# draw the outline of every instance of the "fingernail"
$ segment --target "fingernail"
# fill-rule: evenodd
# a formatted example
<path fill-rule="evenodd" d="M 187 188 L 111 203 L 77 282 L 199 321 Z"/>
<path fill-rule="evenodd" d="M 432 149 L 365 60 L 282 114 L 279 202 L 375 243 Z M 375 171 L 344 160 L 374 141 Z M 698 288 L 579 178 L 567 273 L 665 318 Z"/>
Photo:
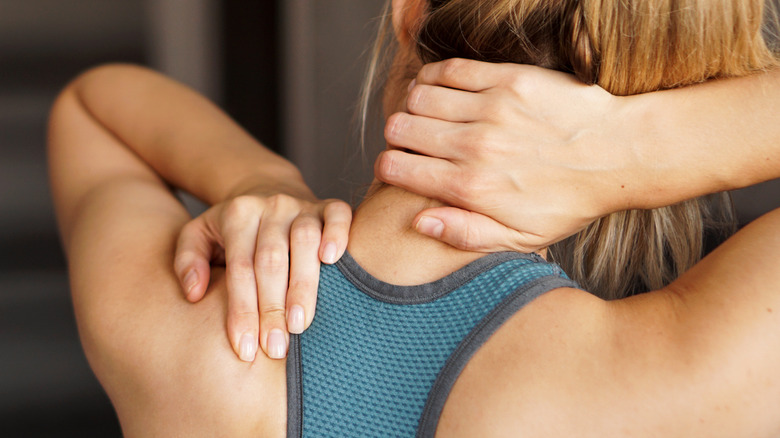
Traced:
<path fill-rule="evenodd" d="M 287 347 L 284 333 L 278 329 L 272 329 L 268 336 L 268 349 L 269 357 L 276 359 L 280 359 L 285 357 Z"/>
<path fill-rule="evenodd" d="M 408 93 L 416 84 L 416 79 L 414 79 L 409 83 L 408 88 Z"/>
<path fill-rule="evenodd" d="M 257 342 L 254 336 L 248 333 L 244 333 L 240 338 L 239 349 L 239 356 L 241 360 L 248 362 L 252 362 L 255 358 L 257 347 Z"/>
<path fill-rule="evenodd" d="M 436 238 L 440 238 L 443 232 L 444 226 L 443 222 L 438 219 L 432 217 L 422 216 L 415 226 L 416 230 L 421 233 Z"/>
<path fill-rule="evenodd" d="M 292 305 L 289 311 L 288 318 L 288 329 L 290 333 L 299 334 L 303 332 L 304 328 L 304 309 L 299 305 Z"/>
<path fill-rule="evenodd" d="M 336 262 L 337 252 L 337 248 L 335 243 L 331 242 L 326 244 L 323 253 L 323 262 L 331 264 Z"/>
<path fill-rule="evenodd" d="M 185 289 L 185 294 L 188 298 L 191 293 L 193 288 L 198 284 L 198 278 L 197 273 L 195 269 L 191 269 L 186 275 L 183 280 L 183 282 Z"/>

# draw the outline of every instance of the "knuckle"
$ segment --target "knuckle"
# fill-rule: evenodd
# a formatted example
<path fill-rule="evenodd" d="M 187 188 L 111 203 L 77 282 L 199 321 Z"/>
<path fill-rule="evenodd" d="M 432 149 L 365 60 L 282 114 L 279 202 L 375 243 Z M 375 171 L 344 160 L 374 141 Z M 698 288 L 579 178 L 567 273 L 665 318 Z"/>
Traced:
<path fill-rule="evenodd" d="M 460 138 L 458 142 L 458 148 L 461 153 L 468 157 L 472 160 L 478 156 L 480 148 L 479 140 L 476 135 L 475 135 L 470 132 L 465 132 Z"/>
<path fill-rule="evenodd" d="M 284 306 L 281 306 L 277 303 L 269 303 L 260 306 L 260 322 L 262 326 L 275 325 L 286 326 L 285 310 Z"/>
<path fill-rule="evenodd" d="M 268 206 L 273 210 L 279 211 L 294 208 L 298 205 L 298 200 L 292 196 L 285 194 L 280 193 L 269 196 L 267 199 Z"/>
<path fill-rule="evenodd" d="M 479 129 L 475 127 L 469 130 L 462 138 L 463 142 L 461 148 L 473 160 L 478 161 L 482 158 L 491 150 L 493 141 L 492 140 L 489 130 L 485 129 Z"/>
<path fill-rule="evenodd" d="M 308 217 L 305 219 L 298 220 L 291 231 L 291 242 L 294 244 L 310 246 L 311 245 L 319 245 L 322 233 L 319 225 L 319 221 L 312 217 Z"/>
<path fill-rule="evenodd" d="M 225 214 L 227 218 L 246 218 L 253 214 L 259 206 L 257 198 L 250 196 L 242 195 L 231 200 L 225 210 Z"/>
<path fill-rule="evenodd" d="M 323 236 L 327 236 L 331 239 L 338 239 L 340 240 L 345 237 L 349 232 L 352 219 L 352 210 L 350 206 L 343 202 L 339 201 L 327 206 L 323 216 L 324 217 Z"/>
<path fill-rule="evenodd" d="M 229 263 L 227 268 L 229 269 L 231 277 L 242 280 L 250 279 L 254 278 L 254 269 L 253 262 L 249 259 L 241 257 L 233 260 Z"/>
<path fill-rule="evenodd" d="M 329 215 L 339 215 L 344 216 L 351 217 L 352 211 L 350 205 L 343 201 L 336 199 L 330 199 L 326 201 L 327 203 L 324 210 L 324 214 Z"/>
<path fill-rule="evenodd" d="M 177 250 L 176 254 L 174 258 L 174 271 L 179 275 L 183 275 L 193 262 L 195 258 L 195 254 L 191 251 L 187 250 Z"/>
<path fill-rule="evenodd" d="M 396 152 L 391 150 L 383 152 L 379 158 L 377 172 L 379 177 L 384 178 L 386 181 L 391 180 L 399 176 L 399 164 L 396 156 Z"/>
<path fill-rule="evenodd" d="M 475 198 L 484 193 L 488 191 L 492 183 L 491 178 L 487 174 L 480 172 L 475 172 L 470 175 L 470 181 L 469 179 L 472 194 Z"/>
<path fill-rule="evenodd" d="M 405 128 L 408 122 L 406 120 L 406 114 L 398 112 L 391 115 L 387 120 L 385 130 L 385 136 L 386 140 L 390 141 L 397 140 L 400 136 L 401 133 Z"/>
<path fill-rule="evenodd" d="M 419 85 L 415 85 L 410 91 L 407 98 L 407 109 L 412 112 L 416 112 L 420 110 L 424 106 L 427 93 L 426 87 Z"/>
<path fill-rule="evenodd" d="M 452 144 L 453 141 L 457 141 L 457 137 L 454 137 L 454 132 L 449 130 L 439 129 L 432 132 L 425 134 L 430 144 L 433 145 L 444 146 Z"/>
<path fill-rule="evenodd" d="M 307 229 L 312 228 L 316 230 L 320 227 L 321 221 L 316 213 L 316 212 L 307 211 L 299 214 L 293 221 L 291 225 L 293 231 L 300 229 Z"/>
<path fill-rule="evenodd" d="M 453 198 L 456 200 L 459 205 L 468 208 L 473 208 L 475 204 L 474 200 L 478 199 L 478 195 L 481 191 L 484 183 L 484 177 L 478 173 L 474 172 L 462 172 L 460 179 L 461 183 L 452 185 L 451 189 Z"/>
<path fill-rule="evenodd" d="M 463 205 L 470 196 L 469 176 L 466 174 L 461 175 L 461 184 L 454 184 L 450 186 L 450 190 L 452 197 L 459 205 Z"/>
<path fill-rule="evenodd" d="M 181 263 L 185 264 L 190 262 L 197 257 L 198 253 L 194 247 L 186 240 L 180 237 L 177 243 L 175 252 L 174 261 L 175 265 Z"/>
<path fill-rule="evenodd" d="M 201 229 L 200 223 L 197 218 L 188 222 L 182 227 L 180 235 L 182 239 L 188 238 L 192 235 L 199 233 Z M 180 242 L 181 244 L 181 239 Z"/>
<path fill-rule="evenodd" d="M 416 77 L 416 79 L 418 83 L 424 78 L 430 78 L 435 71 L 435 68 L 436 64 L 434 63 L 432 64 L 425 64 L 420 68 Z"/>
<path fill-rule="evenodd" d="M 473 150 L 477 151 L 482 148 L 486 147 L 486 145 L 490 143 L 490 135 L 489 130 L 485 129 L 480 129 L 477 128 L 470 130 L 466 137 L 468 143 Z"/>
<path fill-rule="evenodd" d="M 509 102 L 506 96 L 502 95 L 498 95 L 488 100 L 483 104 L 482 112 L 487 119 L 492 119 L 505 120 L 510 115 L 510 111 L 508 110 Z"/>
<path fill-rule="evenodd" d="M 525 77 L 521 75 L 514 75 L 508 79 L 507 88 L 517 97 L 522 97 L 526 92 L 529 85 L 529 81 Z"/>
<path fill-rule="evenodd" d="M 476 246 L 479 239 L 479 232 L 477 228 L 470 226 L 468 222 L 467 222 L 464 227 L 463 233 L 460 236 L 459 245 L 465 250 L 473 250 L 477 248 Z"/>
<path fill-rule="evenodd" d="M 454 59 L 449 59 L 443 62 L 441 69 L 441 75 L 442 79 L 446 82 L 455 81 L 461 75 L 463 70 L 464 70 L 465 64 L 464 60 L 459 58 L 452 58 Z"/>
<path fill-rule="evenodd" d="M 190 221 L 181 228 L 176 244 L 176 253 L 177 255 L 188 253 L 188 254 L 195 253 L 195 249 L 201 242 L 207 238 L 204 228 L 197 221 Z"/>
<path fill-rule="evenodd" d="M 285 245 L 279 244 L 266 244 L 259 248 L 256 256 L 255 267 L 259 272 L 274 273 L 281 272 L 287 270 L 289 264 L 288 259 L 288 249 Z"/>

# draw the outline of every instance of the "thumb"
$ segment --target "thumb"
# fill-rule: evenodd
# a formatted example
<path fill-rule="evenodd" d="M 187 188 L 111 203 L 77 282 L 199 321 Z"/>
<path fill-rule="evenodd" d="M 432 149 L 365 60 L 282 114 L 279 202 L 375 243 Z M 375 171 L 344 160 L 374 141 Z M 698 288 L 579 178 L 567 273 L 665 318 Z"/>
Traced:
<path fill-rule="evenodd" d="M 211 257 L 214 252 L 214 247 L 219 244 L 210 236 L 203 215 L 186 224 L 182 229 L 177 244 L 174 262 L 174 269 L 181 285 L 185 296 L 190 302 L 196 302 L 204 296 L 209 282 Z"/>
<path fill-rule="evenodd" d="M 532 252 L 541 248 L 533 242 L 535 236 L 512 229 L 501 223 L 485 215 L 453 207 L 439 207 L 424 210 L 417 214 L 413 222 L 416 231 L 422 234 L 436 239 L 462 250 L 484 252 L 496 252 L 510 250 L 522 252 Z"/>

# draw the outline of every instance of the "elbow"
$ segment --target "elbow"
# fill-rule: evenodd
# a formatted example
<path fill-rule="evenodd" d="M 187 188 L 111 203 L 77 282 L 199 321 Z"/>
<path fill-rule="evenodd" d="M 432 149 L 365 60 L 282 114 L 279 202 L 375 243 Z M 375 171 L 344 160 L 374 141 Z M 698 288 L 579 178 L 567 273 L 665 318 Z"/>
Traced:
<path fill-rule="evenodd" d="M 50 125 L 55 118 L 61 107 L 64 106 L 62 102 L 74 98 L 82 104 L 85 104 L 85 95 L 96 94 L 88 92 L 92 89 L 102 90 L 111 87 L 122 86 L 129 79 L 145 74 L 151 74 L 152 71 L 144 67 L 138 65 L 122 63 L 108 63 L 92 67 L 80 73 L 66 84 L 60 92 L 52 105 L 49 115 L 49 121 Z"/>
<path fill-rule="evenodd" d="M 55 135 L 63 124 L 69 123 L 72 118 L 73 111 L 82 111 L 91 112 L 89 106 L 90 101 L 84 95 L 89 94 L 90 88 L 103 88 L 109 86 L 118 86 L 120 81 L 130 73 L 146 70 L 145 68 L 128 64 L 105 64 L 93 67 L 81 73 L 66 84 L 56 97 L 49 111 L 47 130 L 47 144 L 49 155 L 52 153 L 52 149 L 62 142 L 56 141 Z"/>
<path fill-rule="evenodd" d="M 96 153 L 104 147 L 100 140 L 112 135 L 116 127 L 107 122 L 123 119 L 120 111 L 129 104 L 137 90 L 132 88 L 132 84 L 145 81 L 152 73 L 143 67 L 121 64 L 108 64 L 92 68 L 80 74 L 65 86 L 53 102 L 48 116 L 46 148 L 50 186 L 60 230 L 64 237 L 78 199 L 96 179 L 95 166 Z"/>
<path fill-rule="evenodd" d="M 80 73 L 75 77 L 65 86 L 64 90 L 71 88 L 80 89 L 88 84 L 94 85 L 94 83 L 108 83 L 104 85 L 121 85 L 116 83 L 123 80 L 128 77 L 131 77 L 146 73 L 152 73 L 152 70 L 139 65 L 128 63 L 106 63 L 94 66 L 87 69 Z"/>
<path fill-rule="evenodd" d="M 109 63 L 95 66 L 83 71 L 65 85 L 53 103 L 49 115 L 49 128 L 56 119 L 62 108 L 67 106 L 67 101 L 73 99 L 88 110 L 100 95 L 118 87 L 126 87 L 144 77 L 156 74 L 151 70 L 138 65 L 122 63 Z"/>

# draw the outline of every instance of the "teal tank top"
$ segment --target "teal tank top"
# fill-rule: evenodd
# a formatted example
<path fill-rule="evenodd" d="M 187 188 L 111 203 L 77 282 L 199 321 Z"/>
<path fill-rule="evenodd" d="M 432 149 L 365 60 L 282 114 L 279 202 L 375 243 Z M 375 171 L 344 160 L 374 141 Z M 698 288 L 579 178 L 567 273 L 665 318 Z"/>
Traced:
<path fill-rule="evenodd" d="M 555 264 L 548 263 L 538 256 L 506 252 L 487 255 L 435 282 L 413 286 L 397 286 L 377 280 L 361 268 L 347 252 L 336 265 L 322 265 L 316 315 L 311 325 L 303 334 L 291 336 L 287 367 L 288 405 L 288 437 L 432 437 L 448 394 L 463 367 L 484 342 L 510 317 L 533 299 L 554 288 L 577 287 Z"/>

